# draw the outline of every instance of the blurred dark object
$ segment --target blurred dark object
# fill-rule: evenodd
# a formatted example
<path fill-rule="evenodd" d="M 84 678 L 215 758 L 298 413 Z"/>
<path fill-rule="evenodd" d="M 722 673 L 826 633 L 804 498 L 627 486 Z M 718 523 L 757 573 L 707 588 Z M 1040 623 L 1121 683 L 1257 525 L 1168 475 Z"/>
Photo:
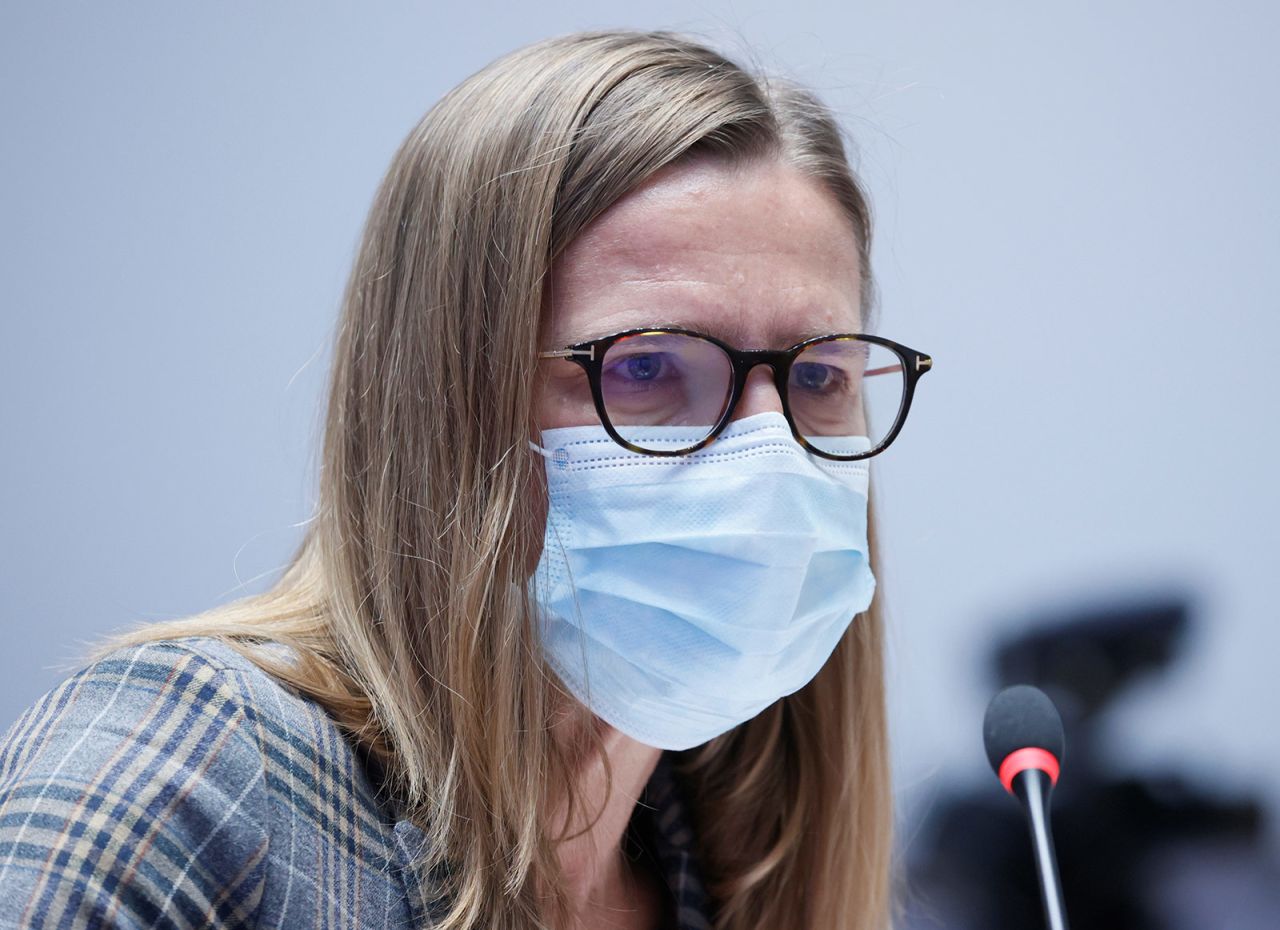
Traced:
<path fill-rule="evenodd" d="M 1170 595 L 1031 619 L 1028 634 L 995 645 L 993 652 L 995 688 L 1018 682 L 1032 683 L 1050 695 L 1062 714 L 1067 739 L 1063 773 L 1053 797 L 1052 820 L 1068 916 L 1072 926 L 1097 930 L 1182 930 L 1189 927 L 1247 929 L 1280 926 L 1280 865 L 1266 855 L 1264 812 L 1258 799 L 1224 796 L 1210 784 L 1199 784 L 1175 772 L 1152 771 L 1122 778 L 1108 772 L 1107 760 L 1099 758 L 1099 725 L 1117 696 L 1136 681 L 1163 674 L 1178 660 L 1192 627 L 1190 598 Z M 905 928 L 959 930 L 1033 930 L 1044 922 L 1026 825 L 1017 807 L 993 779 L 980 790 L 944 794 L 922 824 L 917 842 L 907 849 L 908 895 Z M 1257 892 L 1251 897 L 1236 890 L 1233 901 L 1218 901 L 1223 863 L 1229 863 L 1233 880 Z M 1209 876 L 1199 894 L 1194 886 L 1198 875 Z M 1205 917 L 1232 911 L 1230 921 Z"/>
<path fill-rule="evenodd" d="M 1034 683 L 1052 697 L 1068 727 L 1079 727 L 1105 709 L 1121 690 L 1142 678 L 1160 675 L 1180 654 L 1191 625 L 1189 601 L 1182 597 L 1129 604 L 1115 604 L 1066 615 L 1034 618 L 1031 632 L 996 646 L 994 658 L 996 687 L 1022 681 Z"/>

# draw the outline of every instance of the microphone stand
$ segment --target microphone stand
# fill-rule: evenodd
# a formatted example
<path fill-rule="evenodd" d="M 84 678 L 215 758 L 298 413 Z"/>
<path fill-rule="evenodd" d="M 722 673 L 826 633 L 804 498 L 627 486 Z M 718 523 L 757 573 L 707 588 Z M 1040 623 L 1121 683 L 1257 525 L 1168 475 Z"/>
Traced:
<path fill-rule="evenodd" d="M 1027 813 L 1048 930 L 1068 930 L 1048 814 L 1052 783 L 1046 773 L 1038 769 L 1030 768 L 1021 772 L 1012 779 L 1014 793 Z"/>

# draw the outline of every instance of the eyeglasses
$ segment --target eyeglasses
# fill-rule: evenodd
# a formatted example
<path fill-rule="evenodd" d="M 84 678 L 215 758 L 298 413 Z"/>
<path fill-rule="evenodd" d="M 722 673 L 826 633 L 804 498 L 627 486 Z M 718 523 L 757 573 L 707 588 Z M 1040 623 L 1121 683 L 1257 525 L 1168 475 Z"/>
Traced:
<path fill-rule="evenodd" d="M 811 452 L 828 459 L 847 461 L 868 458 L 886 449 L 902 429 L 918 379 L 933 366 L 931 357 L 888 339 L 864 334 L 831 334 L 812 338 L 782 350 L 739 350 L 707 334 L 677 328 L 657 327 L 632 329 L 539 354 L 539 358 L 571 360 L 585 370 L 600 422 L 613 440 L 631 451 L 660 456 L 682 456 L 707 446 L 728 426 L 752 368 L 761 364 L 769 365 L 785 416 L 797 441 Z"/>

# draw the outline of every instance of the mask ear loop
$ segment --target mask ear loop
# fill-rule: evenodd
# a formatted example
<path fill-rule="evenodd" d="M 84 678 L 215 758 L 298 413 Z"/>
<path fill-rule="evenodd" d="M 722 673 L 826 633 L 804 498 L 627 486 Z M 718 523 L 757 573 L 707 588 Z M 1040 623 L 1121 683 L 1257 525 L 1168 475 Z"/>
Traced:
<path fill-rule="evenodd" d="M 564 469 L 568 467 L 570 460 L 569 453 L 563 446 L 552 450 L 547 449 L 534 442 L 532 439 L 528 441 L 530 449 L 545 459 L 549 466 L 554 466 L 559 469 Z"/>

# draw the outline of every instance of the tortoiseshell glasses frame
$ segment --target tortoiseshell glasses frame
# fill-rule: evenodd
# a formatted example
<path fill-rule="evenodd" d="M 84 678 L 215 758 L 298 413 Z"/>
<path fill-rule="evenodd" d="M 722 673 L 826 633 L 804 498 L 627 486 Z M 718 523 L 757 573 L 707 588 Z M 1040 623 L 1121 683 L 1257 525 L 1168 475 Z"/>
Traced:
<path fill-rule="evenodd" d="M 839 461 L 851 461 L 869 458 L 884 451 L 899 434 L 909 411 L 918 380 L 932 368 L 932 358 L 924 353 L 883 337 L 859 333 L 835 333 L 813 337 L 781 350 L 741 350 L 705 333 L 682 328 L 657 326 L 628 329 L 595 339 L 575 343 L 560 349 L 540 352 L 539 359 L 567 359 L 585 370 L 596 411 L 606 432 L 619 445 L 634 452 L 658 456 L 686 455 L 710 445 L 732 420 L 734 411 L 743 393 L 749 373 L 758 365 L 770 366 L 785 416 L 794 437 L 804 448 L 823 458 Z M 732 378 L 723 411 L 704 438 L 690 446 L 678 449 L 654 449 L 637 446 L 621 435 L 612 423 L 606 403 L 601 379 L 606 353 L 621 340 L 638 336 L 659 336 L 663 335 L 689 336 L 705 341 L 722 351 L 731 365 Z M 839 454 L 815 447 L 803 434 L 794 417 L 788 390 L 793 362 L 803 352 L 821 344 L 855 340 L 881 347 L 896 356 L 898 363 L 862 371 L 862 376 L 896 373 L 900 364 L 902 393 L 895 418 L 884 436 L 870 450 L 849 454 Z"/>

